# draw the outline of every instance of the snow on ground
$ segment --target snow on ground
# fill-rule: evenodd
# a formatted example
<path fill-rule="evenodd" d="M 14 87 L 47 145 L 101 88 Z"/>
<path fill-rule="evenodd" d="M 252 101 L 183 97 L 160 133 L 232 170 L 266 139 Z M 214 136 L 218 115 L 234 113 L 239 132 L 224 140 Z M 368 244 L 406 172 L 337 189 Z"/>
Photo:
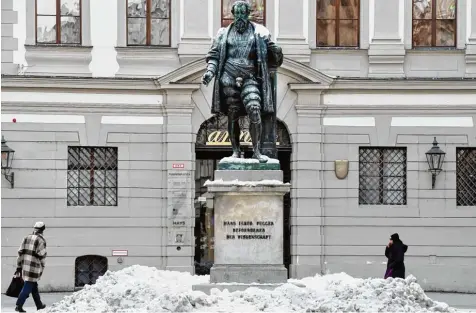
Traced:
<path fill-rule="evenodd" d="M 301 288 L 291 283 L 284 284 L 273 291 L 261 290 L 253 287 L 241 292 L 233 292 L 213 290 L 211 296 L 191 289 L 194 284 L 208 283 L 210 276 L 193 276 L 187 273 L 157 270 L 156 268 L 135 265 L 116 272 L 108 272 L 93 285 L 71 295 L 48 308 L 43 312 L 103 312 L 129 313 L 156 312 L 255 312 L 259 311 L 270 312 L 457 312 L 446 304 L 434 301 L 425 295 L 423 290 L 412 275 L 403 279 L 355 279 L 344 273 L 304 278 L 300 280 L 290 280 L 290 282 L 300 282 L 307 287 Z"/>

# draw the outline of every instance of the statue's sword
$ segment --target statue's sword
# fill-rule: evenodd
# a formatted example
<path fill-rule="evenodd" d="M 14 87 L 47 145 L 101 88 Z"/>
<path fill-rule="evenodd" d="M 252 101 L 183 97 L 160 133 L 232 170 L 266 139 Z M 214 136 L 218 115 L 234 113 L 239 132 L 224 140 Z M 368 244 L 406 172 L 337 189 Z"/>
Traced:
<path fill-rule="evenodd" d="M 263 139 L 263 148 L 264 148 L 262 153 L 272 158 L 277 158 L 276 139 L 276 125 L 277 103 L 277 68 L 269 68 L 271 84 L 271 90 L 272 98 L 274 109 L 272 114 L 268 114 L 264 116 L 262 137 Z"/>

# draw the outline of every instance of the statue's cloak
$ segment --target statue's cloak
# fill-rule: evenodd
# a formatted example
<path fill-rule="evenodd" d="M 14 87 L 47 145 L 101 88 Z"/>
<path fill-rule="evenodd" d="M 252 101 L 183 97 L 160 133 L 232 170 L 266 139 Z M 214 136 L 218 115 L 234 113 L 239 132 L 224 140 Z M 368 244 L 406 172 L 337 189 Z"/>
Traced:
<path fill-rule="evenodd" d="M 275 69 L 283 64 L 283 59 L 282 49 L 272 41 L 269 31 L 262 25 L 251 22 L 254 32 L 254 36 L 256 45 L 257 65 L 257 79 L 260 84 L 261 98 L 262 96 L 261 111 L 263 114 L 276 113 L 276 106 L 272 86 L 273 82 L 270 73 L 270 69 Z M 220 79 L 223 72 L 227 54 L 227 41 L 228 35 L 234 24 L 234 22 L 227 27 L 219 30 L 215 39 L 214 39 L 210 50 L 206 57 L 207 64 L 211 60 L 217 61 L 217 71 L 215 77 L 212 100 L 211 114 L 217 114 L 222 113 L 227 115 L 228 109 L 224 96 L 220 87 Z M 243 109 L 242 114 L 246 114 Z"/>

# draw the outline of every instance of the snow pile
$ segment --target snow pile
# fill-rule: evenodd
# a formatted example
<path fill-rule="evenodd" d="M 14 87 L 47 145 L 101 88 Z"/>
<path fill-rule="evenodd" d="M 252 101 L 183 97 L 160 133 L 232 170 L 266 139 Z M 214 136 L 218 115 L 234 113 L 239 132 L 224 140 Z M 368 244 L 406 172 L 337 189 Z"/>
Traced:
<path fill-rule="evenodd" d="M 155 268 L 135 265 L 116 272 L 109 271 L 103 276 L 98 279 L 94 285 L 87 285 L 81 290 L 65 298 L 44 311 L 49 312 L 60 312 L 64 313 L 75 312 L 142 312 L 171 312 L 190 311 L 191 305 L 187 295 L 192 289 L 193 284 L 209 283 L 209 276 L 194 276 L 188 273 L 158 270 Z"/>
<path fill-rule="evenodd" d="M 154 268 L 139 266 L 133 266 L 117 272 L 108 272 L 92 286 L 88 286 L 49 308 L 44 312 L 111 312 L 122 313 L 131 312 L 255 312 L 259 311 L 272 312 L 439 312 L 457 312 L 445 304 L 434 301 L 427 297 L 412 275 L 405 280 L 399 279 L 355 279 L 343 273 L 323 276 L 308 277 L 302 280 L 293 280 L 271 291 L 251 287 L 244 291 L 231 293 L 214 289 L 210 296 L 191 290 L 194 284 L 208 283 L 209 276 L 195 276 L 185 273 L 158 270 Z M 301 283 L 307 287 L 301 288 L 292 283 Z"/>
<path fill-rule="evenodd" d="M 283 183 L 282 181 L 276 180 L 272 180 L 250 181 L 239 181 L 241 180 L 224 181 L 221 179 L 217 180 L 213 181 L 207 180 L 204 185 L 205 186 L 212 186 L 216 185 L 225 186 L 243 186 L 247 187 L 262 186 L 277 186 L 275 185 L 283 186 L 287 186 L 291 184 L 287 183 Z"/>

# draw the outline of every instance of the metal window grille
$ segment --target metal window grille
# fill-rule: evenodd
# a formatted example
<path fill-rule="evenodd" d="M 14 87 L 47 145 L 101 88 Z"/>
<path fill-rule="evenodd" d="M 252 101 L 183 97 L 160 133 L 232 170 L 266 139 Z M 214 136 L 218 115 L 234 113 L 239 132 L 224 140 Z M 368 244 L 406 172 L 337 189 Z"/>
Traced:
<path fill-rule="evenodd" d="M 407 159 L 406 154 L 406 148 L 374 148 L 361 147 L 359 150 L 359 204 L 364 205 L 406 205 L 407 201 L 406 189 L 407 185 L 407 179 L 406 175 L 407 167 L 406 163 Z"/>
<path fill-rule="evenodd" d="M 457 202 L 457 206 L 476 206 L 476 148 L 457 148 L 456 171 L 456 182 Z"/>
<path fill-rule="evenodd" d="M 79 147 L 68 147 L 68 167 L 67 190 L 67 206 L 117 206 L 117 185 L 118 151 L 117 147 Z"/>
<path fill-rule="evenodd" d="M 95 284 L 96 280 L 101 276 L 105 274 L 108 268 L 108 261 L 106 257 L 95 255 L 87 255 L 76 258 L 75 265 L 75 287 L 83 287 L 87 285 Z"/>

